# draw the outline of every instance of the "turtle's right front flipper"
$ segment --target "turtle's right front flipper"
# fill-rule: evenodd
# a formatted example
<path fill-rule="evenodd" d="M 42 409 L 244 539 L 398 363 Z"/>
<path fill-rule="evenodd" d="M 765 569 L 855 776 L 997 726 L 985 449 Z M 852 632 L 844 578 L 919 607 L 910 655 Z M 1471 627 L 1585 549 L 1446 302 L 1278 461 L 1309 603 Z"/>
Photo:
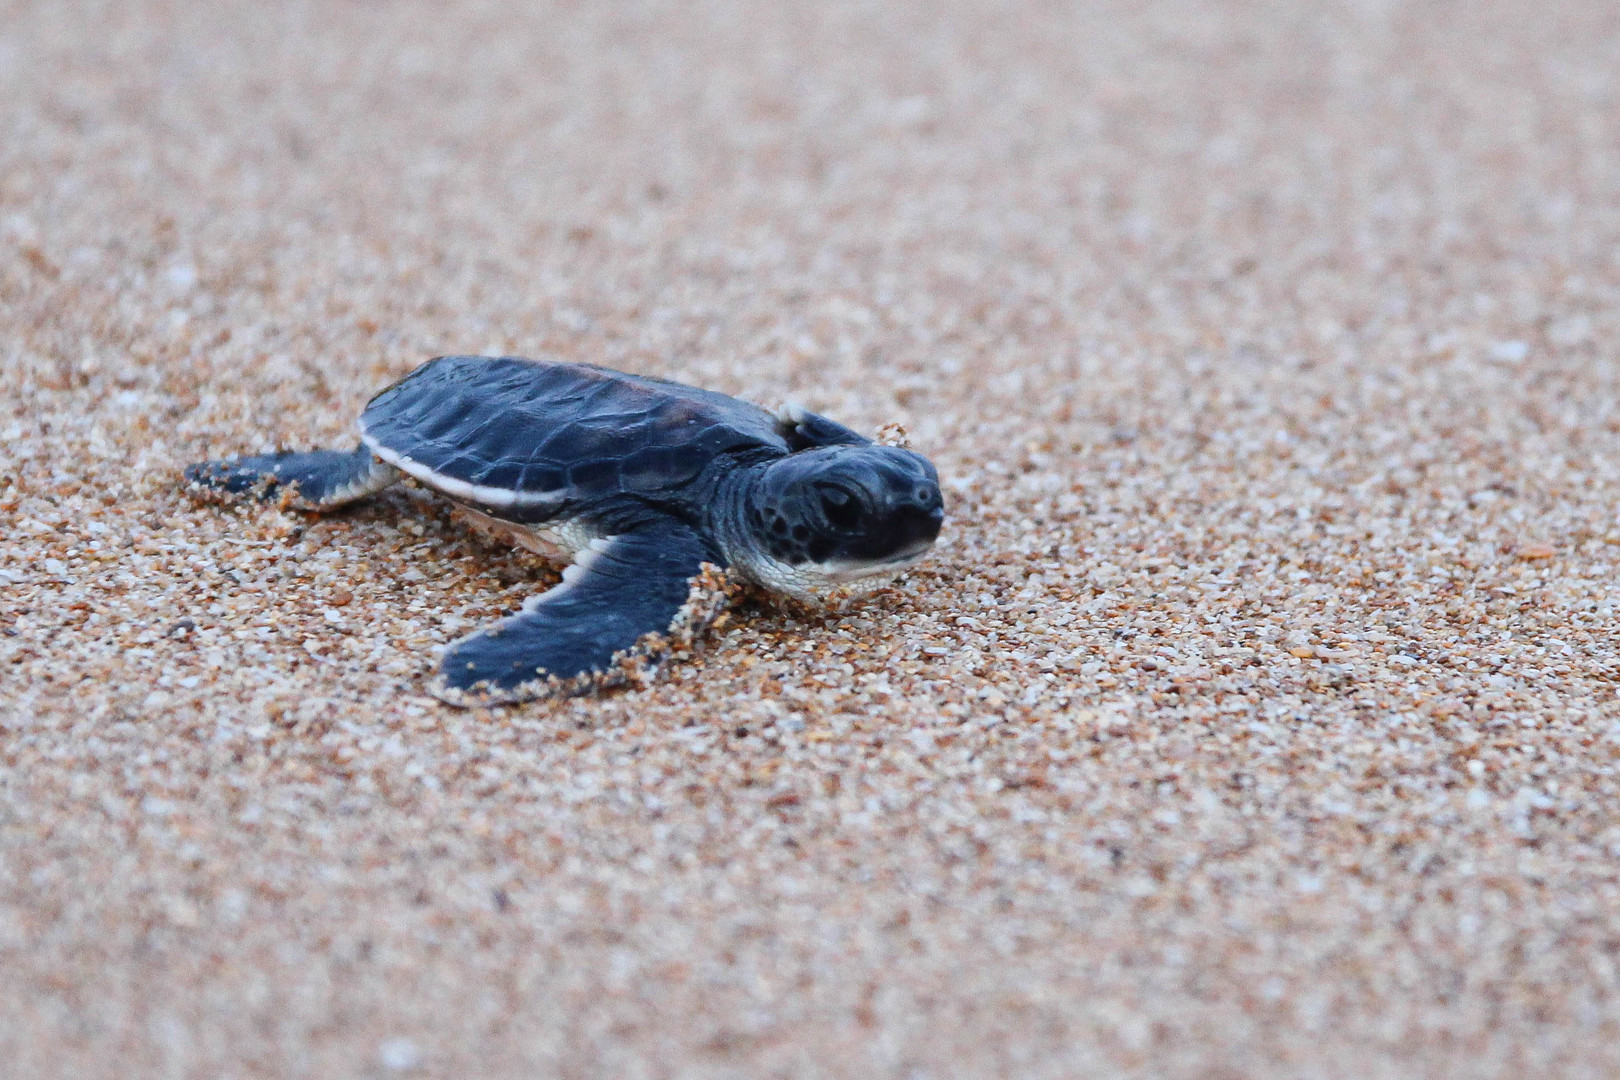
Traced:
<path fill-rule="evenodd" d="M 183 474 L 191 486 L 232 494 L 245 493 L 264 500 L 287 497 L 294 506 L 321 511 L 331 510 L 383 490 L 399 480 L 400 473 L 362 446 L 352 451 L 322 450 L 231 458 L 188 465 Z"/>
<path fill-rule="evenodd" d="M 697 532 L 677 521 L 663 520 L 592 542 L 565 572 L 562 584 L 526 602 L 522 611 L 452 644 L 443 657 L 440 674 L 429 689 L 447 703 L 464 706 L 584 693 L 622 683 L 662 662 L 672 646 L 684 645 L 713 623 L 727 607 L 727 585 L 716 553 Z"/>

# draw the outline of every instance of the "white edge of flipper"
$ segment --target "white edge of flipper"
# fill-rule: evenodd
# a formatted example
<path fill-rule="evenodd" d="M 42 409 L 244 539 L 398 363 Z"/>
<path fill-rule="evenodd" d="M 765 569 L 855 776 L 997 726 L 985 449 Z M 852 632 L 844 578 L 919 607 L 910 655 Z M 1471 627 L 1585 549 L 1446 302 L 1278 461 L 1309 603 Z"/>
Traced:
<path fill-rule="evenodd" d="M 725 625 L 727 612 L 740 586 L 740 580 L 721 568 L 706 561 L 688 581 L 688 597 L 665 630 L 644 633 L 634 645 L 615 654 L 606 670 L 565 678 L 547 676 L 501 691 L 447 687 L 441 671 L 428 682 L 428 693 L 449 705 L 466 708 L 583 695 L 629 684 L 647 685 L 657 676 L 670 656 L 689 653 L 705 630 Z M 521 609 L 526 613 L 564 594 L 589 570 L 590 564 L 609 550 L 615 537 L 594 539 L 563 572 L 563 582 L 526 600 Z M 447 647 L 451 650 L 462 641 L 496 632 L 516 614 L 458 639 Z"/>

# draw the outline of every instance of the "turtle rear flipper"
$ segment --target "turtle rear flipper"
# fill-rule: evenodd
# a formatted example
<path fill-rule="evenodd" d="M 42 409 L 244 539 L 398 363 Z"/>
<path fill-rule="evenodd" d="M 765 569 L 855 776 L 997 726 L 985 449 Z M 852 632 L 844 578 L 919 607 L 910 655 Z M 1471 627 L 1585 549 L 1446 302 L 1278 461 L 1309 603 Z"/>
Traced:
<path fill-rule="evenodd" d="M 715 566 L 717 554 L 698 533 L 678 521 L 664 520 L 590 543 L 564 573 L 563 583 L 527 601 L 522 611 L 450 645 L 430 691 L 447 703 L 464 706 L 585 693 L 645 677 L 676 647 L 683 647 L 718 618 L 727 605 L 725 575 Z"/>
<path fill-rule="evenodd" d="M 331 510 L 383 490 L 399 480 L 400 473 L 362 446 L 352 451 L 326 450 L 280 453 L 210 461 L 188 466 L 184 472 L 186 480 L 194 486 L 232 494 L 246 493 L 265 500 L 287 497 L 293 505 L 320 511 Z"/>

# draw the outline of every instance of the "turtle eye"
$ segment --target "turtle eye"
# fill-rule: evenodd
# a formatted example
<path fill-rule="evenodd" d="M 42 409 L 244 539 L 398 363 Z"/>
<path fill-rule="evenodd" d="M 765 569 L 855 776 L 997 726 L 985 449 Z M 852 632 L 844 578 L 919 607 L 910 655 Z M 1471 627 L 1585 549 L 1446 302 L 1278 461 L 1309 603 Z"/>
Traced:
<path fill-rule="evenodd" d="M 819 492 L 822 512 L 830 525 L 839 530 L 852 530 L 858 526 L 861 516 L 860 504 L 851 494 L 841 488 L 833 487 L 822 487 Z"/>

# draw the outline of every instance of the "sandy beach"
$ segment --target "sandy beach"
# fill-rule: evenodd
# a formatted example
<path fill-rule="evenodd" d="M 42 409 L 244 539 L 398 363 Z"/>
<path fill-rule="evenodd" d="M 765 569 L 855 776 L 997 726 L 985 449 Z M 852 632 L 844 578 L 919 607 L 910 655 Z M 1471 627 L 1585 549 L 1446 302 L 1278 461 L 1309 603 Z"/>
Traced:
<path fill-rule="evenodd" d="M 1620 9 L 1610 2 L 921 2 L 790 4 L 30 1 L 0 4 L 0 1008 L 0 1058 L 9 1077 L 952 1078 L 1606 1077 L 1620 1074 L 1620 519 Z M 209 456 L 351 443 L 367 398 L 434 354 L 557 356 L 695 383 L 772 406 L 789 398 L 866 432 L 897 422 L 941 470 L 949 516 L 934 559 L 867 601 L 820 612 L 753 602 L 658 685 L 598 698 L 458 711 L 424 693 L 442 647 L 557 581 L 557 568 L 468 532 L 423 492 L 401 488 L 335 516 L 192 502 L 178 470 Z"/>

